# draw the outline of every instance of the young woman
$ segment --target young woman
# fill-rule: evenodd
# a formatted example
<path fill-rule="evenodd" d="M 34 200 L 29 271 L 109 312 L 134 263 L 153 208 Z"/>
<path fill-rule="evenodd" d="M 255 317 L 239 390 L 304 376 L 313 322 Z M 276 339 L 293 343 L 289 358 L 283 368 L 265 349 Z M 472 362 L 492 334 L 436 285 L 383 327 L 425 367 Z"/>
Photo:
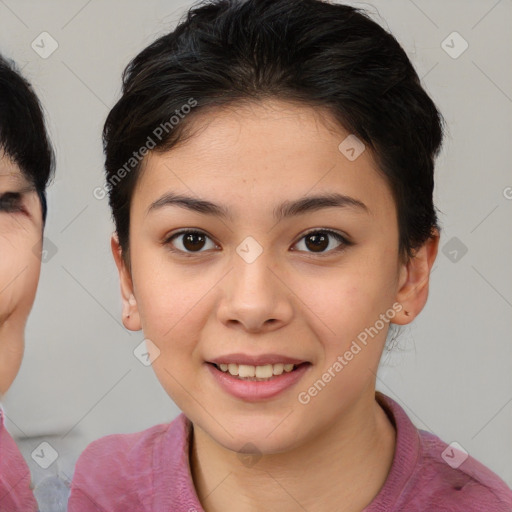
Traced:
<path fill-rule="evenodd" d="M 427 301 L 430 271 L 436 257 L 440 234 L 432 198 L 434 162 L 442 141 L 442 119 L 397 40 L 356 8 L 313 0 L 214 0 L 194 7 L 176 28 L 141 52 L 125 70 L 122 96 L 109 115 L 104 128 L 107 180 L 116 231 L 111 243 L 121 282 L 124 326 L 133 331 L 143 329 L 148 349 L 143 353 L 165 390 L 183 412 L 174 421 L 138 433 L 108 436 L 91 444 L 77 462 L 69 505 L 69 511 L 280 511 L 511 511 L 512 492 L 496 474 L 428 432 L 418 430 L 396 402 L 375 390 L 376 372 L 391 324 L 409 324 L 421 311 Z"/>
<path fill-rule="evenodd" d="M 25 324 L 35 298 L 41 265 L 42 236 L 46 217 L 45 190 L 54 168 L 54 156 L 46 131 L 42 109 L 32 88 L 10 63 L 0 56 L 0 400 L 9 388 L 19 369 L 23 357 Z M 5 512 L 32 511 L 37 510 L 37 504 L 30 488 L 30 473 L 28 467 L 4 425 L 4 412 L 0 406 L 0 511 Z"/>

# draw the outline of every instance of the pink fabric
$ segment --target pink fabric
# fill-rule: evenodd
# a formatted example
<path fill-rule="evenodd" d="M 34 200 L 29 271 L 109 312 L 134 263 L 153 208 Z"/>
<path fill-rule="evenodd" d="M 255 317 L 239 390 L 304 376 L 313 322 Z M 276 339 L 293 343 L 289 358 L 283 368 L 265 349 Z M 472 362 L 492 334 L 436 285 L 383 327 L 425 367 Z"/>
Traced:
<path fill-rule="evenodd" d="M 77 462 L 67 512 L 136 512 L 140 511 L 167 512 L 204 512 L 195 491 L 189 465 L 189 446 L 191 423 L 183 413 L 169 424 L 158 425 L 139 433 L 107 436 L 92 443 L 84 451 Z M 361 512 L 479 512 L 512 512 L 512 492 L 498 476 L 470 456 L 455 470 L 440 457 L 448 445 L 434 435 L 416 428 L 399 404 L 378 391 L 376 397 L 397 429 L 397 443 L 391 470 L 384 485 L 372 502 Z M 455 453 L 448 451 L 450 460 Z"/>
<path fill-rule="evenodd" d="M 30 487 L 31 477 L 28 466 L 18 449 L 14 441 L 4 426 L 4 418 L 2 410 L 0 408 L 0 512 L 33 512 L 38 510 L 37 503 Z"/>

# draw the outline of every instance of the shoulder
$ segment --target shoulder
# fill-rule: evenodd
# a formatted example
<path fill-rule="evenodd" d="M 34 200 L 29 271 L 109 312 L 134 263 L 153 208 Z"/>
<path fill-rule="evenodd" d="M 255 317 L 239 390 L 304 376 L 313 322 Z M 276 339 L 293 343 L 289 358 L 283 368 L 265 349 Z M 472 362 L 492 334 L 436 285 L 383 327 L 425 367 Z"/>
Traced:
<path fill-rule="evenodd" d="M 437 505 L 436 510 L 451 512 L 461 511 L 512 512 L 512 491 L 501 478 L 473 457 L 465 452 L 463 448 L 455 443 L 448 444 L 433 434 L 422 430 L 418 430 L 422 449 L 418 464 L 416 481 L 419 481 L 430 506 Z"/>
<path fill-rule="evenodd" d="M 171 424 L 168 424 L 160 424 L 140 432 L 125 434 L 118 434 L 108 435 L 94 441 L 87 446 L 78 459 L 75 472 L 85 467 L 88 463 L 93 462 L 96 470 L 102 469 L 108 472 L 110 468 L 117 466 L 121 467 L 135 457 L 139 460 L 141 456 L 146 457 L 156 443 L 169 431 Z M 103 462 L 106 464 L 100 466 L 99 462 Z"/>
<path fill-rule="evenodd" d="M 20 510 L 29 511 L 33 511 L 37 510 L 37 504 L 31 488 L 31 477 L 29 469 L 21 453 L 18 449 L 14 441 L 4 426 L 3 421 L 2 413 L 0 408 L 0 510 L 3 512 L 14 512 Z"/>
<path fill-rule="evenodd" d="M 169 444 L 167 440 L 174 435 L 179 435 L 182 419 L 181 415 L 170 423 L 160 424 L 140 432 L 125 434 L 108 435 L 89 444 L 79 457 L 75 467 L 68 509 L 70 512 L 133 510 L 137 504 L 142 510 L 151 509 L 155 452 L 161 454 Z"/>

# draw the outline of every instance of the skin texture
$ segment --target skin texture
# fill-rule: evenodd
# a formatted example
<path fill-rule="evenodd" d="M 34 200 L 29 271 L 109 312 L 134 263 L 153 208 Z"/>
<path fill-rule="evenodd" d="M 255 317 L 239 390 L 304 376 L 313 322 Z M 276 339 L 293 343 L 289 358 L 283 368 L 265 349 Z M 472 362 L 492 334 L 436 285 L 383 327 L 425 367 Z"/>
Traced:
<path fill-rule="evenodd" d="M 301 506 L 310 512 L 330 510 L 357 511 L 370 503 L 384 483 L 394 455 L 396 431 L 374 398 L 377 369 L 386 338 L 388 324 L 305 406 L 296 399 L 299 392 L 307 390 L 351 345 L 357 335 L 398 302 L 404 307 L 392 320 L 396 324 L 410 323 L 427 301 L 429 273 L 438 251 L 438 232 L 404 265 L 398 258 L 398 229 L 396 211 L 390 190 L 375 165 L 369 149 L 350 162 L 337 147 L 349 135 L 324 112 L 276 100 L 224 109 L 206 118 L 193 120 L 200 129 L 185 143 L 163 154 L 149 154 L 131 200 L 129 267 L 114 234 L 111 248 L 120 273 L 124 324 L 130 330 L 142 330 L 160 352 L 152 367 L 167 393 L 194 424 L 191 470 L 198 496 L 207 512 L 239 510 L 297 511 Z M 272 399 L 250 403 L 222 392 L 204 362 L 229 353 L 261 354 L 278 353 L 313 363 L 300 382 Z M 335 191 L 365 203 L 370 213 L 349 208 L 325 208 L 275 222 L 272 210 L 284 201 Z M 202 198 L 229 208 L 234 219 L 221 219 L 172 206 L 149 210 L 151 204 L 170 191 Z M 305 235 L 314 228 L 335 230 L 354 243 L 337 252 L 340 242 L 331 236 L 319 251 Z M 250 265 L 235 250 L 250 235 L 264 250 Z M 186 245 L 183 235 L 166 242 L 170 236 L 182 228 L 202 230 L 208 238 Z M 238 451 L 248 443 L 254 445 L 252 463 L 244 462 Z M 180 256 L 169 249 L 192 253 L 193 257 Z"/>
<path fill-rule="evenodd" d="M 10 211 L 0 208 L 0 399 L 15 378 L 21 364 L 24 348 L 24 333 L 26 322 L 34 301 L 41 267 L 41 251 L 43 222 L 40 201 L 34 188 L 25 178 L 18 167 L 0 151 L 0 195 L 10 192 L 21 192 L 20 211 Z"/>

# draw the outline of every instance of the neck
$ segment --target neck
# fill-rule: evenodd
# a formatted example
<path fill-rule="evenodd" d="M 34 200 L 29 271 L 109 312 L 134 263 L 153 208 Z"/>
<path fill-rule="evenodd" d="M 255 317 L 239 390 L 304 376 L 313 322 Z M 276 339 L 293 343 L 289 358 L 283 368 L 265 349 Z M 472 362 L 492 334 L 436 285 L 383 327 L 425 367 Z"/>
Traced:
<path fill-rule="evenodd" d="M 395 430 L 386 414 L 376 401 L 373 391 L 352 406 L 350 410 L 311 441 L 299 446 L 292 451 L 262 456 L 254 465 L 242 463 L 237 453 L 220 446 L 205 432 L 195 425 L 191 436 L 190 457 L 191 470 L 198 497 L 206 512 L 248 512 L 264 510 L 271 512 L 294 512 L 301 509 L 316 512 L 331 510 L 346 512 L 360 512 L 373 500 L 383 486 L 392 464 L 395 447 Z"/>

